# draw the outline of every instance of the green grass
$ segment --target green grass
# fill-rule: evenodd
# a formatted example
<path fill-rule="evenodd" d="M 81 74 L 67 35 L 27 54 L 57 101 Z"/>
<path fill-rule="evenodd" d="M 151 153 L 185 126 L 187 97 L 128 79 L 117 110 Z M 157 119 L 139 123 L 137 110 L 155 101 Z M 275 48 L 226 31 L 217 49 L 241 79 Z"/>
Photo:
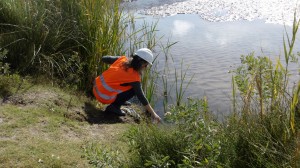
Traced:
<path fill-rule="evenodd" d="M 80 146 L 84 144 L 84 141 L 78 138 L 88 136 L 80 127 L 84 126 L 83 124 L 64 118 L 63 115 L 52 112 L 47 108 L 39 107 L 20 107 L 13 105 L 4 105 L 0 107 L 2 121 L 4 122 L 0 124 L 1 136 L 0 137 L 1 143 L 7 144 L 1 148 L 0 167 L 7 167 L 13 166 L 20 167 L 39 167 L 37 166 L 53 167 L 77 166 L 86 167 L 83 164 L 87 165 L 84 160 L 81 160 L 82 150 Z M 42 163 L 37 162 L 41 159 Z"/>
<path fill-rule="evenodd" d="M 0 160 L 1 162 L 0 166 L 3 167 L 77 167 L 88 167 L 88 163 L 81 159 L 82 151 L 80 148 L 81 142 L 65 142 L 67 141 L 57 142 L 62 140 L 61 139 L 51 140 L 52 139 L 42 138 L 39 136 L 19 136 L 17 137 L 21 142 L 15 141 L 17 142 L 6 141 L 6 145 L 2 148 Z"/>

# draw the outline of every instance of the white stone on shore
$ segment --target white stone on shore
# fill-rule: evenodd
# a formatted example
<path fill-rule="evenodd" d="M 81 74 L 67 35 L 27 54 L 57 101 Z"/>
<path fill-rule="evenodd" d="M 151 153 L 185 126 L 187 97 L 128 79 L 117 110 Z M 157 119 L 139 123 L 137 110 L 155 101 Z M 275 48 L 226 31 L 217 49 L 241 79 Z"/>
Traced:
<path fill-rule="evenodd" d="M 264 19 L 268 23 L 292 25 L 294 17 L 294 11 L 297 10 L 297 18 L 299 18 L 300 6 L 300 0 L 187 0 L 187 1 L 172 3 L 174 4 L 165 4 L 158 7 L 153 7 L 149 9 L 140 10 L 139 12 L 140 14 L 151 15 L 168 16 L 178 14 L 198 14 L 202 18 L 209 21 L 216 22 L 228 21 L 243 20 L 247 20 Z"/>

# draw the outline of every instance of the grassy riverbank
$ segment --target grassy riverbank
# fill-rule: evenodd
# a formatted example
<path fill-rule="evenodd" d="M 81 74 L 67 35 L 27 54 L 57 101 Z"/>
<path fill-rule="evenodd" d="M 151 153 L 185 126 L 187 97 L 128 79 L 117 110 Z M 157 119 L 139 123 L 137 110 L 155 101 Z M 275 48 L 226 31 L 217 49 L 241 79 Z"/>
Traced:
<path fill-rule="evenodd" d="M 0 155 L 0 167 L 144 167 L 243 167 L 247 168 L 300 167 L 300 143 L 299 126 L 300 119 L 299 101 L 300 87 L 298 83 L 293 90 L 289 90 L 289 64 L 298 63 L 297 58 L 300 54 L 294 54 L 293 49 L 300 20 L 295 19 L 292 37 L 284 36 L 284 49 L 285 62 L 273 62 L 267 57 L 257 57 L 253 54 L 241 57 L 241 65 L 233 72 L 232 85 L 232 114 L 220 121 L 214 116 L 205 97 L 200 100 L 191 99 L 183 100 L 186 84 L 190 82 L 182 68 L 175 72 L 175 86 L 170 91 L 167 75 L 170 67 L 165 67 L 163 75 L 155 71 L 155 64 L 143 74 L 143 87 L 148 98 L 152 100 L 156 93 L 158 77 L 162 76 L 163 91 L 166 114 L 163 124 L 155 125 L 144 117 L 138 125 L 131 116 L 119 117 L 103 112 L 104 106 L 98 104 L 91 95 L 92 79 L 107 68 L 100 60 L 105 55 L 131 54 L 136 48 L 147 47 L 154 50 L 161 45 L 155 33 L 156 24 L 146 24 L 137 29 L 133 18 L 121 12 L 119 1 L 93 0 L 28 1 L 10 0 L 0 0 L 0 86 Z M 161 49 L 164 56 L 168 61 L 168 52 L 175 43 L 170 43 Z M 177 93 L 173 103 L 167 100 L 170 92 Z M 142 114 L 139 105 L 134 105 L 135 110 Z"/>

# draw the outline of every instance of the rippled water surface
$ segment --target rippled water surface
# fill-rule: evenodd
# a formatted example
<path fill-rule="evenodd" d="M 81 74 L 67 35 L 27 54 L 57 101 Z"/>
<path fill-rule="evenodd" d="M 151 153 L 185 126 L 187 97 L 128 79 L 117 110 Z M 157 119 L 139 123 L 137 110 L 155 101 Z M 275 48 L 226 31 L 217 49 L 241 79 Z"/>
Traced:
<path fill-rule="evenodd" d="M 281 24 L 266 23 L 266 19 L 254 19 L 250 21 L 245 20 L 225 21 L 211 21 L 204 19 L 200 14 L 184 14 L 170 15 L 166 17 L 160 17 L 138 13 L 137 15 L 141 16 L 148 22 L 154 22 L 159 19 L 157 27 L 158 31 L 158 35 L 163 35 L 170 38 L 172 42 L 179 42 L 171 48 L 171 54 L 174 59 L 174 66 L 179 68 L 182 60 L 185 66 L 190 68 L 187 72 L 187 79 L 194 75 L 193 79 L 186 93 L 187 97 L 195 97 L 200 98 L 207 97 L 211 110 L 220 115 L 225 115 L 230 113 L 231 101 L 231 73 L 227 73 L 240 65 L 240 56 L 249 54 L 254 51 L 256 56 L 268 56 L 273 60 L 283 55 L 283 40 L 284 26 Z M 171 6 L 175 1 L 155 0 L 143 1 L 139 0 L 131 3 L 131 9 L 135 8 L 137 11 L 141 10 L 150 9 L 154 7 L 159 8 L 166 3 Z M 299 37 L 296 44 L 295 51 L 300 51 Z M 176 0 L 177 4 L 185 1 Z M 287 27 L 288 32 L 291 32 L 291 27 Z M 142 24 L 143 20 L 136 20 Z M 175 79 L 169 79 L 171 83 Z"/>

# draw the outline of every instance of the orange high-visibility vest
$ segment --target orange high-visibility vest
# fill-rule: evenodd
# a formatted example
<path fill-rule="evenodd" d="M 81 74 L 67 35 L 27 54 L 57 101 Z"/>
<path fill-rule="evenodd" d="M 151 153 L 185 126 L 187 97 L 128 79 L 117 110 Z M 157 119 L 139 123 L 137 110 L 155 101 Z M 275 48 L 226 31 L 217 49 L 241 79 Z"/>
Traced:
<path fill-rule="evenodd" d="M 131 85 L 125 86 L 121 86 L 121 84 L 126 83 L 134 82 L 138 81 L 139 82 L 141 81 L 140 74 L 132 68 L 128 68 L 126 71 L 122 64 L 127 61 L 127 57 L 126 56 L 122 56 L 116 60 L 110 67 L 94 80 L 93 93 L 97 100 L 102 103 L 106 104 L 110 104 L 113 103 L 116 98 L 117 94 L 121 93 L 128 90 L 132 88 L 132 86 Z"/>

